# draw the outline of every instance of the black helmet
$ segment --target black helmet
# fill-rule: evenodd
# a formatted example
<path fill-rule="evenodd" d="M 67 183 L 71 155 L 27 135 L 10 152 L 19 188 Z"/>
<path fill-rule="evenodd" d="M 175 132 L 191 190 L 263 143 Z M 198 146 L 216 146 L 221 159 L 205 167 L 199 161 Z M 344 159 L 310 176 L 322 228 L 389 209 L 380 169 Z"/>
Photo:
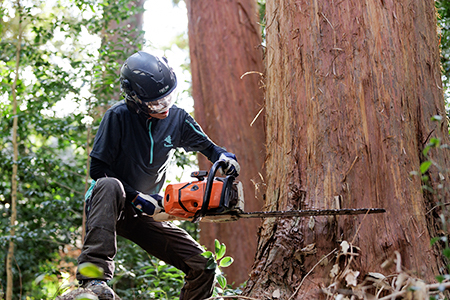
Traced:
<path fill-rule="evenodd" d="M 143 111 L 149 113 L 147 104 L 162 99 L 170 94 L 175 88 L 177 84 L 177 80 L 174 72 L 168 65 L 167 59 L 164 57 L 161 59 L 148 53 L 140 51 L 134 54 L 127 59 L 120 70 L 120 75 L 121 89 L 125 94 L 125 98 L 127 103 L 131 101 L 136 103 Z"/>

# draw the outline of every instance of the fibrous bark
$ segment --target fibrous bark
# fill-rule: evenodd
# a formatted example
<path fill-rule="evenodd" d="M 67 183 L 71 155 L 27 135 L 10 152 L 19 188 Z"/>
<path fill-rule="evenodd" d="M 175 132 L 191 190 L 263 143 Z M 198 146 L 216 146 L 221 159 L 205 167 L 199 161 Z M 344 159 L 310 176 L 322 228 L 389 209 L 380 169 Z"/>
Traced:
<path fill-rule="evenodd" d="M 396 251 L 400 253 L 404 267 L 425 280 L 433 281 L 443 265 L 438 252 L 430 247 L 430 238 L 435 236 L 438 225 L 432 213 L 426 213 L 440 202 L 440 197 L 448 197 L 448 191 L 441 189 L 438 194 L 423 193 L 420 176 L 411 177 L 410 172 L 418 170 L 421 163 L 427 159 L 421 152 L 431 137 L 438 137 L 443 144 L 448 142 L 447 122 L 431 122 L 432 115 L 446 116 L 441 87 L 438 42 L 434 1 L 331 1 L 326 0 L 306 1 L 281 0 L 267 2 L 267 52 L 266 57 L 267 79 L 266 107 L 267 141 L 267 204 L 270 209 L 383 207 L 388 211 L 382 215 L 326 217 L 268 220 L 263 224 L 256 260 L 247 289 L 248 294 L 258 297 L 262 295 L 272 296 L 275 291 L 283 299 L 287 299 L 299 288 L 293 299 L 326 299 L 320 288 L 330 283 L 330 272 L 336 255 L 331 255 L 319 265 L 315 265 L 338 248 L 342 241 L 351 241 L 361 249 L 356 264 L 361 273 L 360 280 L 366 272 L 390 272 L 379 266 Z M 448 180 L 449 156 L 444 150 L 432 152 L 433 161 L 443 169 L 431 168 L 429 185 L 437 191 L 442 179 Z"/>

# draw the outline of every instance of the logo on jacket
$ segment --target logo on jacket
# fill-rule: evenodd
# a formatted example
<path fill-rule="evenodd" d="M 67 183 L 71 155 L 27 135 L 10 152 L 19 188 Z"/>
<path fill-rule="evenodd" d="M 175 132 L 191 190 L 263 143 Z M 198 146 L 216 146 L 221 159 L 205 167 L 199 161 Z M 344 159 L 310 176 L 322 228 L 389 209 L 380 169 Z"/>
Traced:
<path fill-rule="evenodd" d="M 172 140 L 171 142 L 171 137 L 170 135 L 168 136 L 164 139 L 165 144 L 164 142 L 164 145 L 166 147 L 173 147 Z"/>

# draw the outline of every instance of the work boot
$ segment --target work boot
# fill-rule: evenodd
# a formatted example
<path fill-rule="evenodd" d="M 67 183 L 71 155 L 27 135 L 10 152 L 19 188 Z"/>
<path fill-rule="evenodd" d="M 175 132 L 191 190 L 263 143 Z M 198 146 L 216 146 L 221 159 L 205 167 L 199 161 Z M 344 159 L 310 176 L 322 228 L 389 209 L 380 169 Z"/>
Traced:
<path fill-rule="evenodd" d="M 98 296 L 99 300 L 113 300 L 115 299 L 114 292 L 107 284 L 106 282 L 102 280 L 95 279 L 93 280 L 84 281 L 81 287 L 87 289 L 91 291 Z"/>

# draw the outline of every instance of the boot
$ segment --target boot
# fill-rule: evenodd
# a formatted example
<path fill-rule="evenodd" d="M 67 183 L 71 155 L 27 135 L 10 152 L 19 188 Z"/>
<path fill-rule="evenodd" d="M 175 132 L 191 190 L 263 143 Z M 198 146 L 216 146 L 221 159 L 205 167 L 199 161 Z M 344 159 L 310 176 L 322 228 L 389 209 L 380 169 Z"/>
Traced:
<path fill-rule="evenodd" d="M 95 279 L 93 280 L 84 281 L 81 287 L 87 289 L 91 291 L 98 296 L 99 300 L 114 300 L 115 298 L 115 294 L 113 290 L 108 286 L 106 282 L 102 280 Z"/>

